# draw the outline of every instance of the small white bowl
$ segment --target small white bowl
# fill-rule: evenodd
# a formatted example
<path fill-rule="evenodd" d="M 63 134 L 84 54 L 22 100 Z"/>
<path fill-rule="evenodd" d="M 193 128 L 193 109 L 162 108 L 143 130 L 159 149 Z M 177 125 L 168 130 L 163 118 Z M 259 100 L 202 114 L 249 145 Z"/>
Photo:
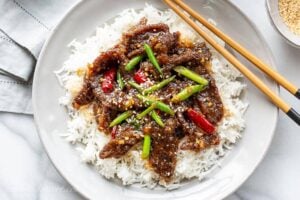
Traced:
<path fill-rule="evenodd" d="M 298 36 L 291 31 L 284 22 L 282 18 L 279 13 L 278 4 L 278 0 L 266 0 L 266 5 L 268 12 L 270 18 L 273 26 L 288 43 L 298 48 L 300 48 L 300 36 Z"/>

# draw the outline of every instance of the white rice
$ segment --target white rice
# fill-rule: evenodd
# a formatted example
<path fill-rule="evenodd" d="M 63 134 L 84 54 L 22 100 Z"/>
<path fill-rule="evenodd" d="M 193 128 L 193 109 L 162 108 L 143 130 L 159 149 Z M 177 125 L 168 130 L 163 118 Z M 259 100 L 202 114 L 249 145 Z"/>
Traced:
<path fill-rule="evenodd" d="M 129 155 L 119 159 L 100 159 L 98 155 L 103 146 L 111 139 L 103 133 L 99 132 L 97 125 L 94 119 L 91 107 L 87 107 L 83 108 L 78 111 L 73 109 L 71 105 L 72 100 L 77 93 L 81 88 L 83 81 L 83 73 L 78 73 L 78 71 L 86 69 L 87 65 L 92 62 L 100 53 L 110 48 L 120 41 L 121 34 L 137 23 L 142 17 L 146 17 L 149 23 L 157 23 L 162 22 L 170 26 L 170 32 L 179 31 L 182 36 L 194 41 L 202 40 L 193 30 L 174 13 L 169 10 L 163 12 L 158 10 L 150 5 L 146 5 L 143 10 L 137 11 L 131 9 L 125 10 L 117 16 L 112 24 L 106 24 L 96 29 L 96 34 L 85 41 L 81 43 L 75 40 L 70 43 L 71 55 L 65 62 L 60 70 L 55 72 L 61 85 L 66 91 L 65 96 L 61 97 L 59 102 L 66 107 L 70 117 L 68 123 L 68 128 L 67 132 L 63 134 L 67 141 L 73 143 L 80 153 L 82 161 L 94 165 L 97 171 L 106 178 L 119 178 L 125 186 L 126 185 L 137 183 L 140 185 L 153 188 L 158 184 L 164 185 L 169 189 L 179 188 L 181 180 L 195 177 L 200 180 L 209 172 L 212 167 L 219 164 L 220 160 L 237 140 L 245 127 L 245 123 L 243 116 L 247 106 L 240 98 L 241 93 L 245 89 L 245 85 L 240 81 L 241 74 L 237 71 L 212 49 L 212 69 L 222 100 L 227 111 L 226 115 L 218 127 L 218 133 L 221 137 L 221 141 L 219 145 L 215 147 L 199 153 L 179 150 L 177 157 L 178 160 L 173 181 L 167 185 L 158 181 L 158 176 L 153 172 L 145 167 L 146 161 L 142 160 L 140 154 L 140 149 L 130 151 Z M 217 40 L 223 45 L 222 41 Z"/>

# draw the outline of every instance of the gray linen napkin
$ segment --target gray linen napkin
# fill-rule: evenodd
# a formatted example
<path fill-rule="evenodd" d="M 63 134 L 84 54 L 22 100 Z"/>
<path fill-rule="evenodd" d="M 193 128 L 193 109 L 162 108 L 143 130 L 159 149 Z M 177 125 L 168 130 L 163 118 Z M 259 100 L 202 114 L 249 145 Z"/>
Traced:
<path fill-rule="evenodd" d="M 33 56 L 32 56 L 30 52 L 20 46 L 12 40 L 1 30 L 0 31 L 0 68 L 1 72 L 5 75 L 12 76 L 23 81 L 28 81 L 30 78 L 32 70 L 33 69 L 35 64 L 35 60 Z"/>
<path fill-rule="evenodd" d="M 12 112 L 30 114 L 32 113 L 31 100 L 31 92 L 32 78 L 35 65 L 37 59 L 40 51 L 45 40 L 48 36 L 51 30 L 63 15 L 68 11 L 71 6 L 75 4 L 78 0 L 15 0 L 0 0 L 0 76 L 0 111 Z"/>

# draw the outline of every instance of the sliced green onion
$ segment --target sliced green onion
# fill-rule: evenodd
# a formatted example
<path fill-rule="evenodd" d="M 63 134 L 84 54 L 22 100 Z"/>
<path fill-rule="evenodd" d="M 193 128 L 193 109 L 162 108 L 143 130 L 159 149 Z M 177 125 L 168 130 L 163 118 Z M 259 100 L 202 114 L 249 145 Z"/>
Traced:
<path fill-rule="evenodd" d="M 143 90 L 141 86 L 136 83 L 132 81 L 128 81 L 129 86 L 130 85 L 137 90 L 138 90 L 138 92 L 142 93 L 142 89 Z"/>
<path fill-rule="evenodd" d="M 194 94 L 203 90 L 206 87 L 203 85 L 192 85 L 194 86 L 189 86 L 185 88 L 180 92 L 174 96 L 171 100 L 171 102 L 177 103 L 178 102 L 183 101 L 187 99 Z"/>
<path fill-rule="evenodd" d="M 149 105 L 153 103 L 155 100 L 156 102 L 156 99 L 151 97 L 147 97 L 140 94 L 137 94 L 137 97 L 141 100 L 147 104 L 149 104 Z"/>
<path fill-rule="evenodd" d="M 137 56 L 133 58 L 129 61 L 125 67 L 126 72 L 127 71 L 132 71 L 130 70 L 134 69 L 135 66 L 143 59 L 143 55 L 139 55 L 141 56 Z"/>
<path fill-rule="evenodd" d="M 185 67 L 182 66 L 178 66 L 174 68 L 175 71 L 180 74 L 188 78 L 189 79 L 194 81 L 200 84 L 205 86 L 208 85 L 208 80 L 206 80 L 206 79 L 202 77 L 198 74 L 192 71 Z"/>
<path fill-rule="evenodd" d="M 123 89 L 125 85 L 125 84 L 122 77 L 121 76 L 120 72 L 118 69 L 117 76 L 117 82 L 120 89 L 123 90 Z"/>
<path fill-rule="evenodd" d="M 132 116 L 133 112 L 131 111 L 127 111 L 121 114 L 117 117 L 110 123 L 109 127 L 112 127 L 121 123 L 125 120 L 131 116 Z"/>
<path fill-rule="evenodd" d="M 163 103 L 160 101 L 156 101 L 157 105 L 156 108 L 157 106 L 157 110 L 158 109 L 173 116 L 175 114 L 173 110 L 167 105 Z"/>
<path fill-rule="evenodd" d="M 158 125 L 162 127 L 164 127 L 165 126 L 161 118 L 154 109 L 150 114 L 153 120 L 155 120 Z"/>
<path fill-rule="evenodd" d="M 160 82 L 144 90 L 143 93 L 145 95 L 149 94 L 164 87 L 165 86 L 175 79 L 176 76 L 173 76 Z"/>
<path fill-rule="evenodd" d="M 167 105 L 164 103 L 160 101 L 154 100 L 148 97 L 143 96 L 139 94 L 137 94 L 137 97 L 144 102 L 148 104 L 151 104 L 155 102 L 156 104 L 156 108 L 162 111 L 171 115 L 174 115 L 175 114 L 173 110 Z"/>
<path fill-rule="evenodd" d="M 162 73 L 162 71 L 158 62 L 151 48 L 148 44 L 144 44 L 144 49 L 150 61 L 154 66 L 161 75 Z"/>
<path fill-rule="evenodd" d="M 154 104 L 153 102 L 151 106 L 150 106 L 145 110 L 141 113 L 137 115 L 137 119 L 141 120 L 139 119 L 141 119 L 156 108 L 156 104 L 154 101 Z"/>
<path fill-rule="evenodd" d="M 148 158 L 150 154 L 151 144 L 151 139 L 150 135 L 145 135 L 144 138 L 143 144 L 142 157 L 143 159 L 147 159 Z"/>

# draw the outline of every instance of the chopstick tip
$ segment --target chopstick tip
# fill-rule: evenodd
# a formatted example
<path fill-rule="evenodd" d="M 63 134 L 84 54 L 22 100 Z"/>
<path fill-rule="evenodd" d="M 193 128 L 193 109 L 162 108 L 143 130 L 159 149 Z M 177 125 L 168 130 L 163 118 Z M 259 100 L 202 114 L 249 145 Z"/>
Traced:
<path fill-rule="evenodd" d="M 298 89 L 298 91 L 293 95 L 296 97 L 299 99 L 300 99 L 300 89 Z"/>
<path fill-rule="evenodd" d="M 290 108 L 290 109 L 286 114 L 294 121 L 299 125 L 300 125 L 300 114 L 298 113 L 297 112 L 297 111 L 292 108 Z"/>

